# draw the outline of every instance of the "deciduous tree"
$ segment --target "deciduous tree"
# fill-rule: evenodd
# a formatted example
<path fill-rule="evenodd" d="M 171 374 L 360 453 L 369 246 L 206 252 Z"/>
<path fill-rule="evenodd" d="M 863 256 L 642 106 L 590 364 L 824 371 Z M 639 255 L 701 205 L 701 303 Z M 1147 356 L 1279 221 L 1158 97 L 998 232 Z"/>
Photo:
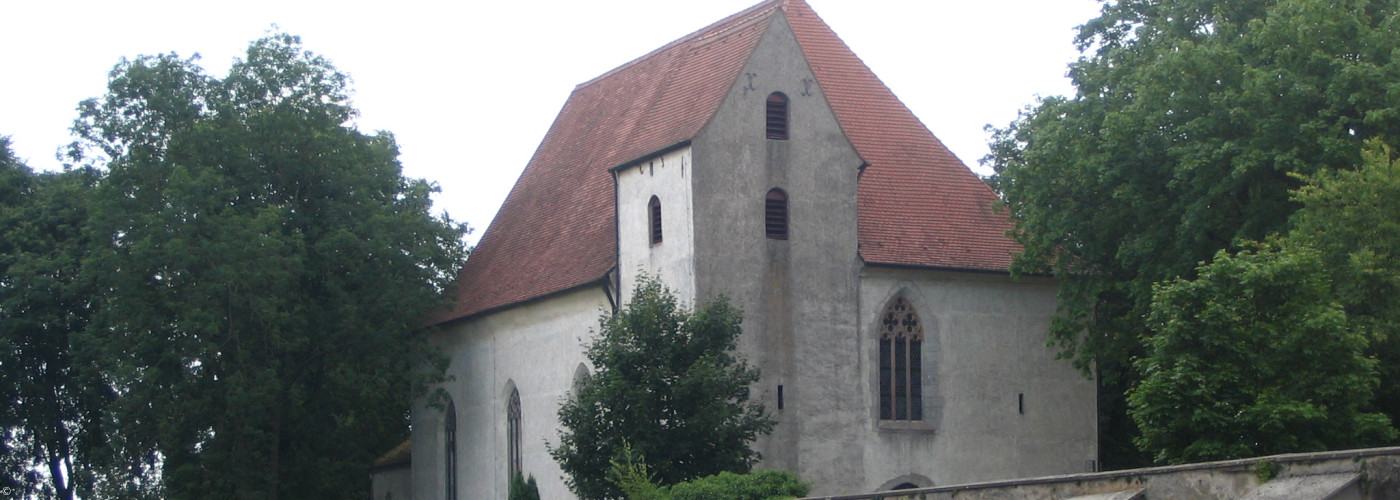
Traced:
<path fill-rule="evenodd" d="M 367 468 L 376 455 L 405 438 L 409 401 L 412 331 L 434 307 L 463 257 L 462 226 L 430 213 L 432 184 L 402 177 L 395 140 L 387 133 L 365 134 L 354 128 L 348 78 L 323 58 L 304 50 L 296 37 L 278 33 L 256 41 L 223 79 L 207 76 L 194 60 L 166 54 L 124 61 L 113 70 L 106 96 L 84 102 L 73 131 L 82 139 L 72 148 L 74 159 L 104 166 L 107 174 L 95 193 L 90 228 L 95 246 L 83 266 L 97 287 L 99 309 L 89 342 L 104 355 L 101 368 L 118 398 L 110 410 L 127 476 L 109 479 L 113 492 L 156 483 L 165 498 L 358 498 L 367 489 Z"/>
<path fill-rule="evenodd" d="M 1378 372 L 1381 380 L 1374 404 L 1394 422 L 1400 422 L 1400 160 L 1394 157 L 1395 151 L 1379 140 L 1371 140 L 1364 152 L 1362 167 L 1354 170 L 1328 170 L 1320 172 L 1295 193 L 1294 200 L 1304 205 L 1293 217 L 1285 242 L 1290 245 L 1306 245 L 1319 250 L 1334 285 L 1337 299 L 1357 327 L 1368 334 L 1369 345 L 1368 354 L 1379 360 Z"/>
<path fill-rule="evenodd" d="M 995 135 L 987 161 L 997 173 L 992 180 L 1016 224 L 1015 238 L 1026 247 L 1013 264 L 1017 273 L 1050 273 L 1061 279 L 1061 310 L 1053 325 L 1050 339 L 1082 368 L 1097 370 L 1101 383 L 1103 457 L 1107 466 L 1136 465 L 1129 438 L 1135 433 L 1122 413 L 1121 394 L 1137 377 L 1130 360 L 1145 353 L 1141 340 L 1150 336 L 1145 323 L 1155 283 L 1195 276 L 1197 266 L 1221 250 L 1285 230 L 1288 216 L 1300 206 L 1288 196 L 1301 182 L 1291 175 L 1358 167 L 1362 142 L 1371 137 L 1393 142 L 1400 138 L 1400 93 L 1393 91 L 1400 74 L 1400 5 L 1384 0 L 1119 0 L 1106 3 L 1102 15 L 1083 26 L 1077 40 L 1085 55 L 1069 69 L 1077 90 L 1075 96 L 1045 98 Z"/>
<path fill-rule="evenodd" d="M 669 485 L 726 471 L 745 472 L 760 458 L 749 446 L 757 436 L 770 432 L 775 422 L 758 402 L 749 401 L 749 385 L 757 380 L 759 373 L 734 353 L 742 315 L 722 297 L 691 312 L 682 309 L 671 292 L 652 278 L 639 281 L 629 302 L 618 313 L 602 316 L 597 339 L 587 348 L 587 356 L 596 370 L 561 407 L 559 442 L 550 452 L 566 474 L 569 486 L 583 499 L 620 498 L 622 491 L 607 478 L 613 462 L 630 447 L 632 458 L 648 465 L 658 484 Z"/>
<path fill-rule="evenodd" d="M 1130 391 L 1130 412 L 1142 432 L 1136 442 L 1159 462 L 1176 463 L 1248 457 L 1285 452 L 1317 451 L 1376 444 L 1395 437 L 1387 416 L 1367 410 L 1377 384 L 1375 359 L 1366 355 L 1367 337 L 1349 318 L 1338 300 L 1321 253 L 1305 245 L 1265 246 L 1231 255 L 1222 251 L 1191 280 L 1176 279 L 1157 287 L 1149 322 L 1154 334 L 1146 340 L 1148 353 L 1136 363 L 1144 379 Z"/>
<path fill-rule="evenodd" d="M 13 488 L 15 498 L 35 494 L 46 498 L 73 499 L 77 493 L 90 494 L 93 464 L 102 460 L 105 441 L 101 413 L 113 396 L 83 352 L 72 349 L 87 327 L 93 311 L 91 284 L 81 278 L 81 263 L 88 240 L 84 231 L 89 196 L 99 175 L 91 169 L 36 173 L 13 157 L 6 138 L 0 136 L 0 403 L 0 464 L 5 472 L 0 486 Z"/>
<path fill-rule="evenodd" d="M 1139 445 L 1162 461 L 1176 462 L 1380 444 L 1397 436 L 1389 417 L 1371 409 L 1394 410 L 1396 389 L 1380 381 L 1391 380 L 1400 362 L 1395 334 L 1400 307 L 1400 221 L 1400 161 L 1390 159 L 1391 150 L 1379 141 L 1371 141 L 1358 170 L 1324 170 L 1309 179 L 1292 197 L 1303 205 L 1293 216 L 1290 231 L 1234 255 L 1222 251 L 1191 280 L 1177 279 L 1157 288 L 1149 319 L 1154 335 L 1147 340 L 1149 351 L 1137 364 L 1145 378 L 1132 392 L 1130 411 L 1142 430 Z"/>

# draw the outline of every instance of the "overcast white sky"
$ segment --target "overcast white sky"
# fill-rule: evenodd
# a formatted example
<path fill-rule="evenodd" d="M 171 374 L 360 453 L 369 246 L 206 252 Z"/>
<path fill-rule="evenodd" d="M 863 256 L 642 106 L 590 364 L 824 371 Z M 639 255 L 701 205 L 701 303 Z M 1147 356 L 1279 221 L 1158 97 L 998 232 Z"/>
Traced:
<path fill-rule="evenodd" d="M 34 168 L 56 169 L 55 149 L 66 143 L 78 101 L 103 94 L 109 69 L 122 57 L 173 52 L 186 56 L 198 53 L 209 75 L 223 77 L 233 59 L 275 24 L 353 77 L 361 130 L 388 130 L 398 137 L 406 174 L 440 183 L 436 206 L 477 228 L 470 241 L 479 238 L 574 86 L 759 1 L 753 0 L 441 1 L 404 0 L 396 2 L 261 0 L 217 2 L 147 0 L 101 1 L 7 1 L 0 19 L 0 135 L 10 135 L 17 155 Z M 1097 0 L 808 0 L 812 7 L 936 135 L 972 168 L 987 151 L 984 125 L 1004 126 L 1038 96 L 1073 94 L 1064 70 L 1077 56 L 1072 43 L 1074 28 L 1098 14 Z"/>

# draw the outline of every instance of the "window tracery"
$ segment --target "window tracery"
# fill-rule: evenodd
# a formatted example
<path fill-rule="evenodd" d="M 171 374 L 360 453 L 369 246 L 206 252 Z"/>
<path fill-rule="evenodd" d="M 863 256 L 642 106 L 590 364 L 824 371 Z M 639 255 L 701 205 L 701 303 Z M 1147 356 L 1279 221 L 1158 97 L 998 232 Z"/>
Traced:
<path fill-rule="evenodd" d="M 507 426 L 509 473 L 512 478 L 521 473 L 521 407 L 518 389 L 513 388 L 507 404 Z"/>
<path fill-rule="evenodd" d="M 917 313 L 902 295 L 891 302 L 882 315 L 880 324 L 879 357 L 879 411 L 881 420 L 918 421 L 923 420 L 922 381 L 922 345 L 924 341 L 923 325 Z"/>

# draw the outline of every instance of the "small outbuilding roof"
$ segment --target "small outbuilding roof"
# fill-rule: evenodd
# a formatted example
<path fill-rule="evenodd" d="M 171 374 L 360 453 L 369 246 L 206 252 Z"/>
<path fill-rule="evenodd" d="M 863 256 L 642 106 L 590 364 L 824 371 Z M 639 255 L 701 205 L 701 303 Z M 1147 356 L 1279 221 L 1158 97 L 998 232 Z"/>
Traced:
<path fill-rule="evenodd" d="M 372 465 L 372 469 L 381 469 L 410 464 L 411 463 L 412 443 L 412 439 L 407 439 L 374 461 Z"/>

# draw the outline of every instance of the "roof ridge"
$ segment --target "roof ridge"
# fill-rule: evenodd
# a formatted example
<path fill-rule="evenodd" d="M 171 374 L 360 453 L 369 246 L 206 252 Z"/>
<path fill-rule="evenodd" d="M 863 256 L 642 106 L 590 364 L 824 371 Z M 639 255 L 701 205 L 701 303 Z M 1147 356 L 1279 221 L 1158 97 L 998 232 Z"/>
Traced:
<path fill-rule="evenodd" d="M 966 166 L 966 162 L 962 161 L 928 126 L 919 115 L 913 112 L 899 95 L 894 92 L 862 57 L 851 48 L 810 5 L 803 0 L 780 0 L 783 4 L 782 9 L 786 15 L 794 3 L 800 3 L 804 9 L 803 15 L 810 15 L 815 18 L 820 26 L 824 27 L 834 41 L 838 43 L 865 71 L 871 77 L 898 103 L 903 111 L 914 119 L 922 129 L 927 132 L 938 145 L 956 158 Z M 845 133 L 845 123 L 838 123 Z M 803 46 L 804 55 L 809 48 Z M 803 45 L 800 38 L 798 44 Z M 988 185 L 988 191 L 993 191 Z"/>
<path fill-rule="evenodd" d="M 745 26 L 749 23 L 771 13 L 775 8 L 781 8 L 787 0 L 765 0 L 744 10 L 707 25 L 645 54 L 620 65 L 596 77 L 574 86 L 576 92 L 608 77 L 623 71 L 656 55 L 678 47 L 694 41 L 698 41 L 721 37 Z"/>
<path fill-rule="evenodd" d="M 1010 223 L 994 210 L 996 194 L 969 169 L 804 0 L 765 0 L 576 86 L 460 272 L 452 293 L 458 302 L 431 322 L 439 323 L 480 314 L 595 283 L 617 266 L 617 202 L 610 170 L 620 163 L 694 137 L 724 100 L 775 16 L 785 17 L 845 137 L 868 164 L 856 186 L 858 257 L 865 262 L 942 269 L 1004 271 L 1019 246 L 1005 235 Z"/>

